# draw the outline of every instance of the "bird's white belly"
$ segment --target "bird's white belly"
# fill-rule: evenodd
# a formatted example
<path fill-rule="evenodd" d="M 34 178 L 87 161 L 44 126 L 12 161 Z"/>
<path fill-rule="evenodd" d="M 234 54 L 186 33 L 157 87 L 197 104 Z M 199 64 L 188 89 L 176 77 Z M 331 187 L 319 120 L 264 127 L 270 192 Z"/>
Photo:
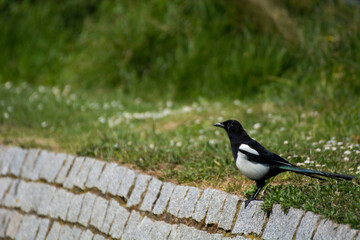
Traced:
<path fill-rule="evenodd" d="M 263 178 L 269 171 L 269 167 L 268 165 L 252 162 L 248 160 L 246 155 L 238 151 L 238 155 L 236 161 L 236 165 L 242 175 L 252 180 L 259 180 Z"/>

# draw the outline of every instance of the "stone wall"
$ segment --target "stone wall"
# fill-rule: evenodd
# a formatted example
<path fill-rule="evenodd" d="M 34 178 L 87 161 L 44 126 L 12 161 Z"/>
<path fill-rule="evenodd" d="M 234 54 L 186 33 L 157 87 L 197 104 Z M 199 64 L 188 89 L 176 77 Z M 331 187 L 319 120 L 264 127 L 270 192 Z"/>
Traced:
<path fill-rule="evenodd" d="M 265 239 L 360 239 L 359 231 L 351 229 L 346 225 L 339 225 L 312 213 L 292 208 L 285 214 L 277 204 L 269 216 L 261 210 L 262 201 L 253 201 L 245 210 L 242 197 L 213 189 L 203 189 L 163 182 L 154 177 L 142 174 L 114 163 L 107 163 L 95 159 L 55 153 L 33 149 L 27 150 L 15 147 L 0 147 L 0 239 L 7 239 L 157 239 Z"/>

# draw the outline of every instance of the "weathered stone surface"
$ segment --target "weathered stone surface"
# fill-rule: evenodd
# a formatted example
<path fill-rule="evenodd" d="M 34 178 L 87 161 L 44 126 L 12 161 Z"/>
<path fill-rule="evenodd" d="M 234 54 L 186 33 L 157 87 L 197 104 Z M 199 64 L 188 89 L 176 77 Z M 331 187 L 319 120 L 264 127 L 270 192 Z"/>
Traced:
<path fill-rule="evenodd" d="M 127 168 L 118 166 L 116 166 L 112 173 L 112 176 L 109 181 L 108 187 L 106 191 L 109 193 L 110 193 L 115 196 L 116 195 L 118 190 L 125 175 L 127 170 Z"/>
<path fill-rule="evenodd" d="M 93 239 L 93 235 L 95 235 L 88 229 L 84 231 L 83 231 L 80 236 L 80 239 L 78 240 L 88 240 Z"/>
<path fill-rule="evenodd" d="M 95 161 L 88 175 L 88 177 L 85 186 L 88 188 L 93 188 L 97 182 L 102 172 L 105 165 L 106 164 L 102 161 L 96 160 Z"/>
<path fill-rule="evenodd" d="M 80 212 L 83 200 L 84 194 L 79 195 L 75 194 L 73 194 L 69 208 L 67 213 L 67 217 L 66 218 L 68 222 L 76 223 L 78 220 L 78 219 Z"/>
<path fill-rule="evenodd" d="M 17 203 L 18 187 L 20 183 L 20 181 L 18 180 L 12 180 L 11 183 L 9 190 L 5 195 L 2 200 L 1 202 L 4 206 L 11 207 L 15 207 Z"/>
<path fill-rule="evenodd" d="M 85 158 L 83 157 L 76 157 L 72 166 L 70 172 L 65 181 L 63 185 L 65 188 L 72 189 L 74 185 L 75 180 L 78 176 L 78 174 L 83 163 Z"/>
<path fill-rule="evenodd" d="M 302 219 L 301 220 L 300 224 L 296 233 L 296 240 L 309 239 L 311 239 L 311 237 L 315 229 L 316 225 L 319 220 L 320 216 L 315 214 L 311 212 L 306 212 L 306 213 Z"/>
<path fill-rule="evenodd" d="M 138 229 L 135 235 L 136 239 L 138 239 L 151 240 L 150 235 L 152 229 L 154 225 L 153 221 L 149 218 L 145 216 L 141 222 L 138 227 Z"/>
<path fill-rule="evenodd" d="M 78 222 L 84 226 L 87 227 L 91 216 L 92 210 L 97 196 L 95 194 L 89 193 L 84 194 L 84 195 L 80 212 L 78 219 Z"/>
<path fill-rule="evenodd" d="M 106 193 L 109 183 L 111 180 L 113 176 L 113 171 L 116 169 L 117 165 L 118 164 L 112 163 L 106 163 L 103 171 L 100 175 L 99 180 L 96 182 L 95 187 L 99 189 L 102 193 Z"/>
<path fill-rule="evenodd" d="M 37 231 L 39 227 L 40 221 L 33 215 L 25 215 L 23 218 L 19 228 L 19 230 L 16 236 L 16 238 L 17 240 L 28 239 L 35 239 Z"/>
<path fill-rule="evenodd" d="M 95 235 L 94 236 L 92 240 L 103 240 L 106 238 L 98 234 L 97 234 Z"/>
<path fill-rule="evenodd" d="M 193 219 L 199 222 L 203 220 L 208 210 L 208 205 L 209 207 L 210 200 L 215 190 L 213 189 L 208 189 L 205 189 L 202 194 L 195 207 L 195 210 L 192 216 Z"/>
<path fill-rule="evenodd" d="M 59 172 L 55 180 L 56 183 L 63 184 L 65 181 L 72 165 L 75 158 L 73 155 L 67 155 L 66 159 L 63 163 L 62 167 L 61 167 Z"/>
<path fill-rule="evenodd" d="M 114 204 L 115 207 L 114 212 L 115 217 L 110 229 L 109 234 L 114 238 L 120 238 L 120 237 L 123 233 L 124 229 L 130 214 L 128 210 L 123 207 L 119 205 Z"/>
<path fill-rule="evenodd" d="M 197 202 L 200 196 L 202 191 L 199 189 L 195 187 L 189 187 L 189 189 L 184 200 L 184 203 L 181 208 L 178 215 L 179 218 L 189 218 L 191 217 L 193 213 Z"/>
<path fill-rule="evenodd" d="M 49 240 L 59 239 L 59 237 L 61 226 L 58 222 L 53 222 L 53 223 L 49 232 L 46 239 Z"/>
<path fill-rule="evenodd" d="M 65 154 L 58 154 L 50 153 L 47 160 L 42 168 L 40 172 L 40 178 L 45 180 L 50 183 L 52 183 L 54 182 L 57 175 L 59 174 L 60 170 L 64 163 L 67 157 L 67 155 Z"/>
<path fill-rule="evenodd" d="M 316 231 L 313 239 L 316 240 L 328 240 L 337 239 L 336 228 L 337 230 L 338 225 L 335 223 L 329 220 L 328 220 L 324 219 L 326 220 L 321 220 L 318 227 Z"/>
<path fill-rule="evenodd" d="M 218 226 L 219 227 L 225 230 L 229 230 L 232 229 L 233 222 L 237 209 L 238 203 L 240 199 L 238 196 L 230 194 L 228 194 L 226 198 L 225 202 L 220 219 Z"/>
<path fill-rule="evenodd" d="M 26 179 L 30 179 L 32 175 L 33 169 L 40 152 L 40 150 L 36 149 L 30 149 L 29 151 L 28 149 L 27 155 L 25 158 L 20 174 L 20 176 Z"/>
<path fill-rule="evenodd" d="M 18 231 L 21 223 L 22 221 L 23 215 L 19 213 L 16 211 L 12 211 L 11 213 L 10 220 L 7 227 L 6 232 L 6 236 L 11 238 L 15 238 Z"/>
<path fill-rule="evenodd" d="M 21 181 L 18 188 L 18 200 L 17 204 L 23 211 L 28 212 L 32 210 L 36 212 L 40 215 L 46 215 L 49 210 L 49 206 L 56 189 L 55 187 L 45 184 L 39 183 L 27 182 Z"/>
<path fill-rule="evenodd" d="M 13 159 L 12 160 L 10 164 L 10 168 L 9 173 L 18 177 L 20 176 L 21 169 L 27 153 L 27 151 L 22 149 L 19 149 L 15 154 Z"/>
<path fill-rule="evenodd" d="M 126 173 L 118 190 L 117 195 L 126 199 L 127 200 L 129 196 L 129 191 L 132 186 L 133 186 L 135 179 L 136 175 L 135 171 L 129 169 Z"/>
<path fill-rule="evenodd" d="M 111 199 L 109 203 L 109 205 L 107 209 L 104 221 L 102 225 L 101 230 L 102 232 L 108 234 L 108 233 L 116 215 L 114 214 L 116 213 L 115 211 L 119 206 L 119 204 L 113 199 Z"/>
<path fill-rule="evenodd" d="M 10 211 L 3 209 L 0 208 L 0 237 L 5 237 L 6 232 L 8 225 L 8 224 L 10 221 L 11 214 Z"/>
<path fill-rule="evenodd" d="M 168 240 L 185 240 L 192 239 L 190 240 L 201 239 L 207 239 L 205 238 L 204 238 L 204 234 L 202 234 L 202 231 L 200 231 L 192 227 L 189 227 L 185 225 L 181 224 L 180 224 L 176 227 L 178 228 L 172 229 L 172 230 L 169 236 Z M 203 238 L 200 238 L 201 237 Z"/>
<path fill-rule="evenodd" d="M 73 185 L 83 190 L 85 189 L 85 184 L 88 178 L 89 173 L 91 170 L 95 162 L 95 159 L 91 158 L 85 158 L 83 163 L 77 175 L 75 176 L 73 181 Z"/>
<path fill-rule="evenodd" d="M 226 192 L 215 190 L 213 194 L 209 204 L 209 208 L 206 216 L 205 223 L 208 224 L 218 224 L 220 219 L 221 214 L 224 203 L 227 196 Z"/>
<path fill-rule="evenodd" d="M 142 194 L 144 193 L 146 189 L 151 178 L 151 176 L 142 174 L 139 174 L 136 179 L 135 187 L 134 188 L 132 192 L 130 197 L 127 202 L 127 207 L 135 206 L 136 205 L 140 203 Z"/>
<path fill-rule="evenodd" d="M 162 181 L 158 180 L 157 178 L 153 177 L 149 184 L 147 191 L 141 206 L 140 209 L 142 211 L 151 211 L 158 195 L 161 187 L 162 185 Z"/>
<path fill-rule="evenodd" d="M 0 178 L 0 203 L 2 199 L 3 198 L 5 193 L 8 189 L 13 180 L 10 178 L 6 178 L 7 177 L 3 178 Z"/>
<path fill-rule="evenodd" d="M 168 240 L 175 240 L 177 239 L 179 224 L 173 224 L 175 225 L 171 225 L 171 230 L 169 235 L 167 239 Z"/>
<path fill-rule="evenodd" d="M 248 208 L 243 208 L 245 207 L 245 203 L 243 202 L 240 209 L 237 220 L 236 221 L 232 231 L 233 234 L 237 234 L 241 233 L 247 235 L 251 233 L 253 233 L 259 236 L 260 235 L 265 222 L 266 216 L 265 212 L 261 209 L 261 207 L 263 203 L 262 201 L 251 201 L 247 207 Z"/>
<path fill-rule="evenodd" d="M 188 186 L 182 186 L 178 185 L 180 186 L 176 186 L 172 194 L 169 202 L 169 206 L 167 210 L 167 212 L 175 216 L 177 216 L 179 211 L 182 206 L 183 205 L 185 196 L 189 188 Z"/>
<path fill-rule="evenodd" d="M 162 188 L 160 194 L 159 198 L 158 198 L 152 211 L 154 214 L 159 215 L 163 213 L 166 208 L 167 205 L 174 189 L 175 187 L 175 185 L 171 183 L 167 182 L 165 183 L 164 183 Z"/>
<path fill-rule="evenodd" d="M 287 214 L 286 214 L 281 210 L 281 206 L 278 204 L 272 208 L 272 213 L 265 229 L 262 237 L 265 239 L 292 239 L 294 235 L 300 220 L 305 213 L 301 210 L 290 208 Z"/>
<path fill-rule="evenodd" d="M 336 235 L 337 239 L 352 239 L 356 236 L 357 232 L 356 230 L 350 228 L 349 225 L 340 224 L 338 228 L 337 227 L 337 231 Z"/>
<path fill-rule="evenodd" d="M 154 221 L 154 224 L 151 232 L 150 233 L 150 239 L 162 240 L 166 240 L 170 234 L 172 227 L 171 225 L 165 222 L 161 221 Z"/>
<path fill-rule="evenodd" d="M 71 202 L 73 195 L 72 197 L 73 194 L 63 189 L 59 188 L 60 189 L 57 189 L 51 202 L 48 214 L 53 218 L 58 218 L 65 221 L 66 219 L 66 215 Z"/>
<path fill-rule="evenodd" d="M 39 226 L 36 237 L 36 240 L 44 240 L 46 236 L 50 222 L 50 220 L 48 219 L 38 219 L 39 221 Z"/>
<path fill-rule="evenodd" d="M 142 218 L 138 212 L 136 211 L 132 211 L 129 218 L 125 229 L 121 239 L 124 240 L 130 240 L 134 239 L 133 236 L 137 233 L 138 227 L 142 220 Z"/>
<path fill-rule="evenodd" d="M 13 160 L 15 156 L 21 149 L 17 147 L 11 147 L 13 148 L 8 148 L 6 152 L 4 154 L 0 163 L 0 175 L 5 175 L 9 173 L 11 163 Z"/>
<path fill-rule="evenodd" d="M 57 239 L 62 240 L 78 240 L 80 236 L 82 231 L 79 228 L 75 227 L 71 227 L 66 225 L 62 225 L 60 229 L 59 238 Z"/>
<path fill-rule="evenodd" d="M 40 174 L 41 170 L 48 160 L 48 158 L 49 152 L 45 150 L 42 150 L 39 155 L 38 159 L 36 161 L 34 168 L 32 169 L 32 173 L 30 177 L 31 180 L 39 180 L 40 178 Z"/>
<path fill-rule="evenodd" d="M 105 216 L 109 202 L 109 201 L 101 197 L 97 197 L 94 204 L 92 213 L 90 221 L 90 224 L 99 230 L 101 230 L 105 217 Z"/>

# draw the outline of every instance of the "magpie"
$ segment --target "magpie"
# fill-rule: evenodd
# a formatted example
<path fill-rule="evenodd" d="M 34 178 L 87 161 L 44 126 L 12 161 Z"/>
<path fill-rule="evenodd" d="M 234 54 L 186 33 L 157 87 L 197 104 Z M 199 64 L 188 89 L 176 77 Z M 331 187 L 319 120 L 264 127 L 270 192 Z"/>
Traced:
<path fill-rule="evenodd" d="M 242 175 L 256 182 L 257 189 L 251 197 L 245 201 L 245 209 L 251 201 L 255 200 L 261 190 L 265 185 L 265 180 L 266 180 L 283 172 L 289 171 L 305 175 L 316 179 L 325 180 L 321 177 L 326 177 L 334 179 L 339 179 L 352 180 L 354 176 L 325 172 L 302 168 L 292 164 L 276 154 L 267 150 L 259 143 L 250 137 L 239 122 L 235 120 L 229 120 L 217 123 L 213 125 L 222 128 L 226 131 L 230 140 L 232 151 L 236 166 Z"/>

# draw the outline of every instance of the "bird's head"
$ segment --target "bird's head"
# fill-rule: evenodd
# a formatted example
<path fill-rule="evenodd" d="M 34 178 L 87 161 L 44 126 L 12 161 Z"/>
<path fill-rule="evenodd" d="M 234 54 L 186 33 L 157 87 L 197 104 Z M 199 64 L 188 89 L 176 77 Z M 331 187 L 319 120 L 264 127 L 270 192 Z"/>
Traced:
<path fill-rule="evenodd" d="M 215 122 L 214 126 L 222 128 L 227 132 L 230 139 L 230 140 L 234 140 L 245 137 L 248 137 L 247 133 L 245 131 L 242 126 L 238 121 L 234 120 L 227 120 L 227 121 L 216 123 Z"/>

